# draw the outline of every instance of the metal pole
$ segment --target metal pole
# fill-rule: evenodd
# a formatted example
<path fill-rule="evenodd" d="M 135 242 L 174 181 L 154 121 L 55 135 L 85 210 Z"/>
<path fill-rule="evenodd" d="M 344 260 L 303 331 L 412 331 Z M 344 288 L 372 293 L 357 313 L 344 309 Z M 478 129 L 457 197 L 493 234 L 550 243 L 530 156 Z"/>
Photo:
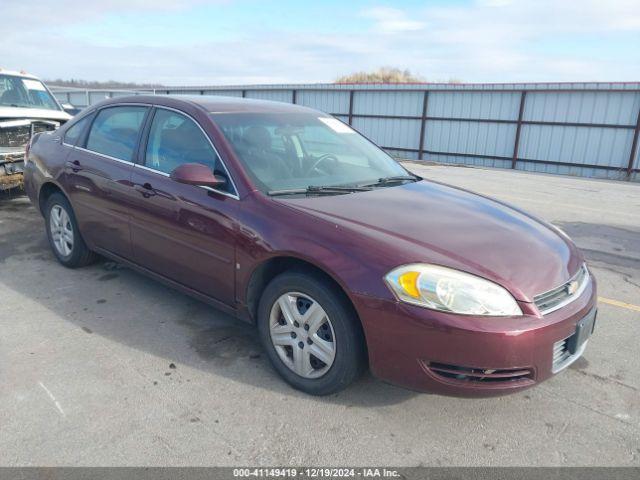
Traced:
<path fill-rule="evenodd" d="M 352 125 L 353 115 L 354 94 L 354 90 L 350 90 L 349 101 L 348 125 Z"/>
<path fill-rule="evenodd" d="M 524 109 L 526 96 L 526 91 L 522 91 L 521 93 L 519 109 L 515 138 L 512 159 L 512 164 L 511 168 L 515 170 L 518 159 L 518 155 L 520 136 Z"/>
<path fill-rule="evenodd" d="M 630 155 L 627 170 L 627 178 L 630 179 L 633 171 L 633 166 L 635 159 L 638 147 L 638 138 L 640 134 L 640 109 L 639 109 L 635 128 L 632 143 Z"/>
<path fill-rule="evenodd" d="M 419 142 L 418 156 L 418 160 L 423 160 L 424 148 L 424 138 L 426 125 L 426 121 L 428 106 L 428 96 L 429 92 L 425 89 L 423 97 L 423 103 L 421 121 L 420 135 Z"/>
<path fill-rule="evenodd" d="M 292 91 L 292 104 L 296 104 L 297 98 L 297 91 L 298 90 L 294 89 Z"/>

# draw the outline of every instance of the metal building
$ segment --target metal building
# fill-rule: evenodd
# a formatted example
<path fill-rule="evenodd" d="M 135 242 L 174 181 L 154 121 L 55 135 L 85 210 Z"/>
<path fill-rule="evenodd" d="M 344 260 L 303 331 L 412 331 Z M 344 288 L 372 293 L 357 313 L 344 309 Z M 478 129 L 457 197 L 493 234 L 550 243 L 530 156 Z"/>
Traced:
<path fill-rule="evenodd" d="M 540 172 L 612 179 L 640 179 L 640 156 L 638 142 L 640 127 L 640 83 L 442 84 L 334 84 L 173 87 L 148 91 L 51 89 L 60 100 L 78 106 L 88 106 L 107 97 L 141 93 L 172 95 L 188 94 L 236 96 L 295 103 L 318 109 L 334 115 L 346 122 L 395 156 L 414 160 L 505 168 Z"/>

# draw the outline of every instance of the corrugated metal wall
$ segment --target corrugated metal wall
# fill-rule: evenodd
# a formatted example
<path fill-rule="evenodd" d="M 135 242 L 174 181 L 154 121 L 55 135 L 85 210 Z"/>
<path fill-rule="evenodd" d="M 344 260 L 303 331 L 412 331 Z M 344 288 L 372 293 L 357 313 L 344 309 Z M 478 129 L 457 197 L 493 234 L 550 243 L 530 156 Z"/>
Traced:
<path fill-rule="evenodd" d="M 263 85 L 212 87 L 179 87 L 157 90 L 150 93 L 169 95 L 219 95 L 252 98 L 300 104 L 332 114 L 349 124 L 394 155 L 408 159 L 515 169 L 548 173 L 615 179 L 640 179 L 640 158 L 638 136 L 640 128 L 640 83 L 570 83 L 566 84 L 419 84 L 399 85 L 365 84 Z M 149 92 L 135 91 L 83 91 L 58 89 L 53 91 L 60 100 L 78 106 L 88 106 L 108 97 Z"/>

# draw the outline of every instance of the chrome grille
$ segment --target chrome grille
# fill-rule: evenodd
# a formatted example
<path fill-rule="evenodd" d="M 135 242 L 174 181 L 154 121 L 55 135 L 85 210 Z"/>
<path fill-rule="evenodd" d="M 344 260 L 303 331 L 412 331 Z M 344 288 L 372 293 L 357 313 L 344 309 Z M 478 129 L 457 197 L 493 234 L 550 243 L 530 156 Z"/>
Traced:
<path fill-rule="evenodd" d="M 56 130 L 62 122 L 46 121 L 36 121 L 38 120 L 32 122 L 31 127 L 31 135 L 35 135 L 37 133 L 43 132 L 52 131 Z"/>
<path fill-rule="evenodd" d="M 0 147 L 21 147 L 27 144 L 31 135 L 31 127 L 29 123 L 25 125 L 21 125 L 6 127 L 0 127 Z"/>
<path fill-rule="evenodd" d="M 553 350 L 553 354 L 552 373 L 557 373 L 566 368 L 578 359 L 583 353 L 589 340 L 586 340 L 573 355 L 568 348 L 568 342 L 571 337 L 562 340 L 554 343 Z"/>
<path fill-rule="evenodd" d="M 567 339 L 563 340 L 555 343 L 553 349 L 553 362 L 554 368 L 559 365 L 564 361 L 571 355 L 567 347 Z"/>
<path fill-rule="evenodd" d="M 4 163 L 23 161 L 24 159 L 24 151 L 19 151 L 1 152 L 0 150 L 0 163 Z"/>
<path fill-rule="evenodd" d="M 45 120 L 14 119 L 16 120 L 6 120 L 0 121 L 0 147 L 7 148 L 24 147 L 29 141 L 32 135 L 39 132 L 52 131 L 58 128 L 61 122 L 57 121 Z"/>
<path fill-rule="evenodd" d="M 538 295 L 534 297 L 534 302 L 541 314 L 546 314 L 556 310 L 566 305 L 580 296 L 588 284 L 589 276 L 587 268 L 584 264 L 571 279 L 558 287 Z"/>

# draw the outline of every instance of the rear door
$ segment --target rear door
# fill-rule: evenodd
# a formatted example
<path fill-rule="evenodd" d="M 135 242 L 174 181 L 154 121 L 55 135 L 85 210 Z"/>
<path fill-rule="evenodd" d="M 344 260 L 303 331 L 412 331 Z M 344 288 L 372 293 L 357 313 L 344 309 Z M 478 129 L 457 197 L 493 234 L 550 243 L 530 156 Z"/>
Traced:
<path fill-rule="evenodd" d="M 136 262 L 152 271 L 229 305 L 233 305 L 235 298 L 235 253 L 234 216 L 238 206 L 237 195 L 231 179 L 209 138 L 194 119 L 179 111 L 157 107 L 147 127 L 146 139 L 141 146 L 139 164 L 134 168 L 131 180 L 136 195 L 133 203 L 131 223 L 134 257 Z M 200 163 L 206 165 L 217 174 L 227 178 L 227 185 L 220 190 L 178 183 L 169 178 L 170 172 L 183 163 Z"/>
<path fill-rule="evenodd" d="M 76 144 L 67 158 L 66 167 L 66 176 L 67 190 L 70 196 L 82 234 L 90 246 L 101 248 L 128 259 L 132 257 L 129 220 L 132 193 L 131 178 L 134 158 L 140 138 L 145 118 L 151 108 L 141 105 L 122 105 L 105 107 L 96 112 L 91 119 L 91 124 Z"/>

